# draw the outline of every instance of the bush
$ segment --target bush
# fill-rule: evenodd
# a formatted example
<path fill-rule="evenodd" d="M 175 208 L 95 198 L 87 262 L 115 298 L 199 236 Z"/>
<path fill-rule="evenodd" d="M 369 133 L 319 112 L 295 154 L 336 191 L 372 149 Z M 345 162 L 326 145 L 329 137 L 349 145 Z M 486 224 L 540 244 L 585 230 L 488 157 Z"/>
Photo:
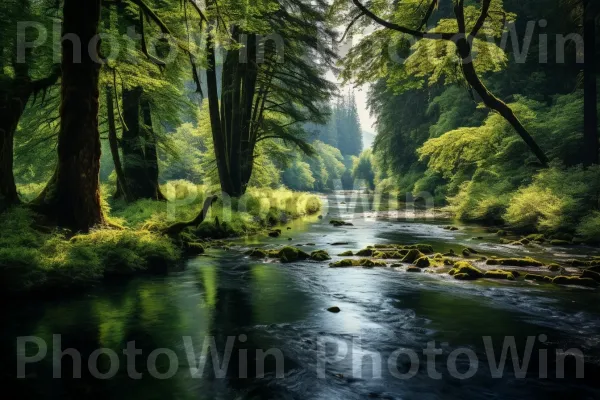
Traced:
<path fill-rule="evenodd" d="M 595 211 L 583 218 L 577 229 L 577 233 L 585 242 L 594 243 L 600 243 L 600 212 Z"/>

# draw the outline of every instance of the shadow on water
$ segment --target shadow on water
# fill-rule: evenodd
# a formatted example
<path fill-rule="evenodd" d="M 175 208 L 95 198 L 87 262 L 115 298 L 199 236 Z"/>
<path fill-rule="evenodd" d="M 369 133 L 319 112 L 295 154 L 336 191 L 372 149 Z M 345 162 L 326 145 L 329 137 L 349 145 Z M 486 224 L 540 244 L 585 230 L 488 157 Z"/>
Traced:
<path fill-rule="evenodd" d="M 391 269 L 329 269 L 324 263 L 302 262 L 284 265 L 248 259 L 238 250 L 210 250 L 206 255 L 190 260 L 185 271 L 163 277 L 143 277 L 123 284 L 102 287 L 86 295 L 66 300 L 24 304 L 3 309 L 0 360 L 5 391 L 15 390 L 19 398 L 56 399 L 227 399 L 237 398 L 326 399 L 374 398 L 415 399 L 530 399 L 599 398 L 600 297 L 597 291 L 575 288 L 568 289 L 534 286 L 460 282 L 426 274 L 411 275 Z M 473 225 L 452 233 L 440 228 L 441 221 L 424 219 L 400 220 L 372 214 L 367 201 L 359 197 L 365 212 L 355 213 L 350 199 L 329 196 L 330 210 L 321 221 L 315 217 L 289 223 L 280 238 L 255 237 L 237 240 L 237 245 L 275 247 L 291 243 L 303 245 L 304 250 L 324 249 L 334 255 L 346 249 L 353 250 L 375 243 L 396 242 L 411 243 L 426 242 L 441 250 L 466 244 L 497 253 L 523 251 L 500 246 L 496 237 Z M 514 338 L 521 363 L 528 339 L 533 342 L 526 378 L 518 380 L 509 354 L 502 378 L 493 378 L 489 350 L 498 360 L 506 338 Z M 16 337 L 36 336 L 48 343 L 47 357 L 26 367 L 27 379 L 16 379 L 17 366 Z M 60 334 L 61 349 L 76 348 L 82 357 L 81 379 L 73 379 L 73 356 L 63 355 L 61 368 L 53 370 L 52 343 L 54 334 Z M 585 356 L 585 378 L 577 379 L 575 357 L 567 357 L 564 365 L 565 379 L 558 379 L 556 349 L 579 349 Z M 447 358 L 455 349 L 463 349 L 455 362 L 458 373 L 465 373 L 474 365 L 463 351 L 472 351 L 479 365 L 470 379 L 459 379 L 451 375 Z M 105 354 L 96 358 L 99 372 L 109 374 L 117 363 L 112 379 L 97 379 L 86 364 L 99 348 L 112 349 L 119 360 L 112 360 Z M 350 217 L 354 226 L 334 228 L 328 224 L 329 217 Z M 431 341 L 443 352 L 429 364 L 423 352 Z M 419 357 L 413 378 L 401 379 L 398 374 L 410 374 L 409 352 Z M 123 351 L 132 340 L 140 353 L 130 364 Z M 205 346 L 215 344 L 218 356 L 201 358 Z M 538 249 L 549 259 L 570 250 Z M 343 311 L 334 315 L 325 309 L 336 305 Z M 192 374 L 202 360 L 206 362 L 202 373 Z M 36 345 L 27 347 L 27 355 L 36 354 Z M 546 350 L 547 362 L 540 362 L 541 351 Z M 539 378 L 545 364 L 548 378 Z M 483 338 L 490 336 L 491 347 L 486 347 Z M 336 357 L 346 347 L 346 357 Z M 60 370 L 61 380 L 51 377 Z M 431 369 L 442 374 L 439 380 Z"/>

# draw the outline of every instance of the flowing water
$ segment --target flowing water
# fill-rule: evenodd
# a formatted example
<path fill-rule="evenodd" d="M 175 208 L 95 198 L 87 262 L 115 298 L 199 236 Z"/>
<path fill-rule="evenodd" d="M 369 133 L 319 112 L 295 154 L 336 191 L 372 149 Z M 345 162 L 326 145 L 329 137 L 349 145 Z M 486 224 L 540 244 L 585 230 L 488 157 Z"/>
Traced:
<path fill-rule="evenodd" d="M 442 230 L 443 220 L 375 218 L 367 199 L 346 199 L 339 193 L 329 197 L 329 214 L 322 220 L 312 218 L 291 222 L 280 238 L 250 238 L 237 241 L 235 249 L 214 249 L 189 261 L 184 271 L 158 277 L 140 277 L 126 283 L 107 285 L 76 298 L 4 306 L 0 362 L 6 398 L 99 399 L 347 399 L 372 398 L 401 399 L 600 399 L 600 291 L 591 289 L 522 283 L 455 281 L 446 275 L 406 273 L 392 268 L 327 268 L 327 264 L 307 261 L 285 264 L 248 259 L 242 251 L 252 246 L 272 248 L 292 243 L 306 250 L 325 249 L 333 255 L 377 243 L 431 243 L 438 252 L 467 245 L 489 254 L 528 255 L 552 261 L 596 252 L 590 248 L 518 248 L 500 245 L 496 236 L 477 226 L 461 226 L 459 231 Z M 26 379 L 17 379 L 17 352 L 32 357 L 39 349 L 30 342 L 24 351 L 17 343 L 18 336 L 35 336 L 47 344 L 47 356 L 25 366 Z M 521 375 L 509 352 L 505 367 L 494 372 L 504 344 L 515 342 L 518 363 L 529 360 Z M 73 358 L 68 351 L 58 364 L 60 350 L 75 348 L 82 358 L 81 378 L 73 379 Z M 334 228 L 327 223 L 329 217 L 352 218 L 353 226 Z M 132 340 L 139 353 L 135 358 L 122 354 Z M 204 346 L 217 349 L 218 359 L 201 356 Z M 428 345 L 436 348 L 440 355 L 423 354 Z M 96 350 L 102 348 L 113 350 L 113 358 Z M 338 314 L 326 311 L 332 305 L 342 309 Z M 201 361 L 206 361 L 204 371 L 195 371 Z M 555 357 L 560 348 L 571 356 Z M 100 373 L 113 378 L 99 380 Z M 584 354 L 582 363 L 574 354 Z M 578 367 L 583 369 L 583 377 L 578 377 Z M 52 378 L 60 371 L 61 379 Z"/>

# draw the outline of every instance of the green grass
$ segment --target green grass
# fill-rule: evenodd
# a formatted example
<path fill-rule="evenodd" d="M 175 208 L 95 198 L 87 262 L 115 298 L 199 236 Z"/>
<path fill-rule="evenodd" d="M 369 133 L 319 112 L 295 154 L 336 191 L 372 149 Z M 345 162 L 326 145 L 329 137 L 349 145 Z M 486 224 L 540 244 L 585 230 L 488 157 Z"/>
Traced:
<path fill-rule="evenodd" d="M 16 207 L 5 212 L 0 219 L 0 288 L 4 294 L 77 289 L 91 286 L 108 277 L 127 276 L 144 271 L 164 271 L 173 266 L 184 256 L 180 248 L 183 242 L 195 242 L 200 239 L 233 237 L 256 233 L 273 225 L 306 215 L 317 213 L 322 206 L 318 196 L 281 189 L 250 189 L 246 195 L 239 199 L 220 199 L 211 209 L 205 221 L 197 227 L 186 228 L 181 237 L 173 239 L 156 232 L 160 229 L 175 222 L 189 220 L 196 216 L 202 208 L 205 196 L 204 187 L 180 181 L 162 187 L 169 201 L 162 202 L 142 200 L 129 204 L 103 197 L 103 208 L 108 220 L 113 224 L 123 226 L 123 230 L 104 228 L 96 229 L 87 234 L 73 235 L 65 231 L 36 226 L 37 216 L 27 207 Z"/>

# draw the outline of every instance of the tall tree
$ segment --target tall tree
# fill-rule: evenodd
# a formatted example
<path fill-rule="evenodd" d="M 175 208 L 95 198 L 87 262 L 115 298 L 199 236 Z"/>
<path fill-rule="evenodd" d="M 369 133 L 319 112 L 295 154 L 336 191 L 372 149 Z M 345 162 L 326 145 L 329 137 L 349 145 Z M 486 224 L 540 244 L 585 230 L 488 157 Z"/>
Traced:
<path fill-rule="evenodd" d="M 469 6 L 469 14 L 465 14 L 465 0 L 458 0 L 454 1 L 454 18 L 449 24 L 447 19 L 440 29 L 427 30 L 427 25 L 438 4 L 438 0 L 431 0 L 428 7 L 422 7 L 421 12 L 409 7 L 409 15 L 405 13 L 406 9 L 401 11 L 396 9 L 404 4 L 394 2 L 392 5 L 385 3 L 377 3 L 380 11 L 388 13 L 390 19 L 384 19 L 371 9 L 358 0 L 352 0 L 356 8 L 351 15 L 352 22 L 348 28 L 354 23 L 363 17 L 393 31 L 412 36 L 418 39 L 427 39 L 454 43 L 456 52 L 461 60 L 462 73 L 465 81 L 487 107 L 497 112 L 510 124 L 543 166 L 547 166 L 548 158 L 509 106 L 492 93 L 481 80 L 475 67 L 475 55 L 473 51 L 473 46 L 478 35 L 485 30 L 485 23 L 490 20 L 491 11 L 497 11 L 504 14 L 499 1 L 492 4 L 492 0 L 482 0 L 479 12 L 475 15 L 473 6 Z M 401 25 L 393 21 L 403 17 L 415 26 L 413 28 Z M 446 31 L 449 27 L 457 31 Z"/>
<path fill-rule="evenodd" d="M 39 209 L 60 225 L 78 231 L 87 231 L 93 226 L 104 223 L 99 191 L 100 141 L 98 126 L 100 60 L 98 51 L 100 43 L 97 37 L 101 11 L 101 0 L 65 0 L 63 7 L 63 35 L 70 34 L 80 40 L 62 40 L 62 54 L 61 105 L 60 109 L 61 125 L 58 140 L 58 160 L 54 176 L 36 201 Z M 92 42 L 98 45 L 91 46 Z"/>

